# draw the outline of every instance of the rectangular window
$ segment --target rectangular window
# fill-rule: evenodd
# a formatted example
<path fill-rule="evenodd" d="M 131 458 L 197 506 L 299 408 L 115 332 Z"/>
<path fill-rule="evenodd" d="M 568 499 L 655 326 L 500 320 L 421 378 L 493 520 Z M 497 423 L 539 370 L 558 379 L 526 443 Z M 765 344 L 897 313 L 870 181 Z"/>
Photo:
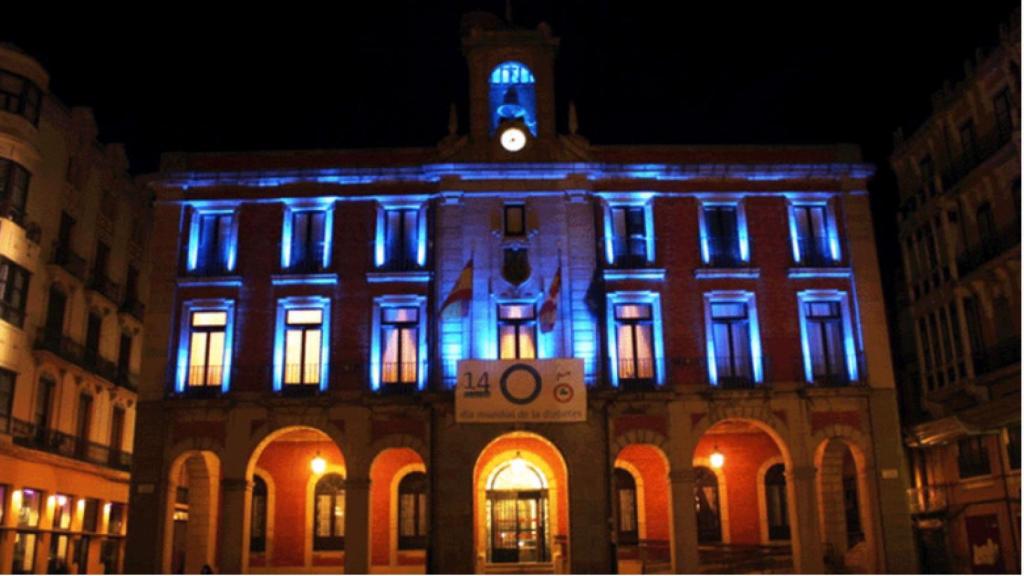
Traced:
<path fill-rule="evenodd" d="M 504 206 L 504 235 L 517 237 L 526 235 L 526 227 L 525 206 L 520 204 L 509 204 Z"/>
<path fill-rule="evenodd" d="M 130 373 L 130 367 L 133 342 L 133 338 L 131 334 L 122 332 L 119 344 L 117 368 L 119 378 L 126 378 Z"/>
<path fill-rule="evenodd" d="M 21 327 L 24 321 L 28 287 L 30 276 L 29 272 L 6 258 L 0 257 L 0 318 L 7 322 L 16 326 Z"/>
<path fill-rule="evenodd" d="M 285 352 L 283 382 L 285 386 L 310 386 L 319 387 L 321 380 L 321 361 L 323 330 L 323 309 L 296 309 L 285 310 Z"/>
<path fill-rule="evenodd" d="M 0 431 L 5 432 L 9 431 L 9 424 L 12 416 L 12 412 L 16 377 L 16 373 L 5 369 L 0 369 Z"/>
<path fill-rule="evenodd" d="M 291 211 L 291 218 L 290 261 L 287 266 L 290 271 L 303 272 L 314 272 L 322 270 L 325 266 L 327 241 L 327 210 L 322 210 Z"/>
<path fill-rule="evenodd" d="M 79 397 L 76 425 L 77 451 L 80 456 L 86 454 L 86 447 L 90 441 L 91 433 L 92 415 L 93 399 L 91 395 L 82 393 Z"/>
<path fill-rule="evenodd" d="M 6 217 L 20 223 L 23 219 L 27 202 L 30 174 L 24 167 L 12 160 L 0 157 L 0 217 Z"/>
<path fill-rule="evenodd" d="M 1010 93 L 1010 89 L 1007 87 L 1002 89 L 998 95 L 993 99 L 993 106 L 997 130 L 997 136 L 1001 144 L 1008 141 L 1012 135 L 1013 128 L 1012 109 L 1012 97 Z"/>
<path fill-rule="evenodd" d="M 737 386 L 749 386 L 753 381 L 753 362 L 751 348 L 750 322 L 748 304 L 739 302 L 710 302 L 710 311 L 712 326 L 711 331 L 715 357 L 714 364 L 717 384 L 724 387 Z"/>
<path fill-rule="evenodd" d="M 618 266 L 629 267 L 644 267 L 648 262 L 646 208 L 641 206 L 621 206 L 611 208 L 611 217 L 613 252 L 613 263 Z"/>
<path fill-rule="evenodd" d="M 715 267 L 728 267 L 740 265 L 744 262 L 740 248 L 740 240 L 738 230 L 737 208 L 733 206 L 704 206 L 704 218 L 707 237 L 708 265 Z"/>
<path fill-rule="evenodd" d="M 123 503 L 112 502 L 110 505 L 108 522 L 107 533 L 113 535 L 124 535 L 124 525 L 126 517 L 126 505 Z"/>
<path fill-rule="evenodd" d="M 87 321 L 87 328 L 85 346 L 85 359 L 87 364 L 91 366 L 97 366 L 99 358 L 99 350 L 102 326 L 102 317 L 98 314 L 94 312 L 90 312 Z"/>
<path fill-rule="evenodd" d="M 25 488 L 21 490 L 21 504 L 18 511 L 17 526 L 20 528 L 35 528 L 39 526 L 42 500 L 42 492 L 38 490 L 29 488 Z"/>
<path fill-rule="evenodd" d="M 974 167 L 978 159 L 977 155 L 976 138 L 975 130 L 973 120 L 971 118 L 959 126 L 959 133 L 962 155 L 962 160 L 966 168 Z"/>
<path fill-rule="evenodd" d="M 1005 443 L 1008 454 L 1008 460 L 1009 468 L 1013 470 L 1019 470 L 1021 461 L 1021 442 L 1020 444 L 1021 428 L 1020 423 L 1005 428 Z"/>
<path fill-rule="evenodd" d="M 94 283 L 99 283 L 106 280 L 109 260 L 110 248 L 106 243 L 99 241 L 97 244 L 93 265 L 92 276 Z"/>
<path fill-rule="evenodd" d="M 33 421 L 37 437 L 41 439 L 50 426 L 53 394 L 56 386 L 54 381 L 48 376 L 41 376 L 38 382 L 38 390 L 34 408 Z"/>
<path fill-rule="evenodd" d="M 38 123 L 42 100 L 42 92 L 37 85 L 23 76 L 4 70 L 0 70 L 0 109 L 22 116 L 34 125 Z"/>
<path fill-rule="evenodd" d="M 384 260 L 381 264 L 386 268 L 399 271 L 416 269 L 419 264 L 419 210 L 413 209 L 387 209 L 384 214 Z"/>
<path fill-rule="evenodd" d="M 991 474 L 991 469 L 986 440 L 987 436 L 971 436 L 958 440 L 958 455 L 959 475 L 960 479 Z"/>
<path fill-rule="evenodd" d="M 498 331 L 500 359 L 531 359 L 536 358 L 536 319 L 535 306 L 531 304 L 499 304 L 498 309 Z"/>
<path fill-rule="evenodd" d="M 844 345 L 844 325 L 841 304 L 835 301 L 804 301 L 803 306 L 804 320 L 806 328 L 807 345 L 814 384 L 843 385 L 849 383 Z"/>
<path fill-rule="evenodd" d="M 618 364 L 617 371 L 619 382 L 627 387 L 653 384 L 655 376 L 653 339 L 653 323 L 652 304 L 629 303 L 631 304 L 615 304 L 614 315 Z"/>
<path fill-rule="evenodd" d="M 18 531 L 15 537 L 12 572 L 17 573 L 34 573 L 36 549 L 38 542 L 38 533 Z M 25 488 L 21 490 L 21 505 L 17 512 L 17 528 L 23 528 L 34 529 L 39 527 L 43 494 L 35 489 Z"/>
<path fill-rule="evenodd" d="M 381 339 L 383 350 L 381 357 L 381 372 L 383 385 L 406 385 L 415 386 L 418 381 L 419 317 L 419 307 L 383 307 L 381 311 Z"/>
<path fill-rule="evenodd" d="M 225 344 L 228 316 L 227 311 L 192 311 L 189 327 L 188 369 L 187 386 L 192 389 L 218 388 L 222 386 L 224 360 L 227 352 Z"/>
<path fill-rule="evenodd" d="M 197 220 L 195 255 L 191 268 L 193 272 L 212 275 L 229 273 L 232 268 L 232 252 L 234 221 L 234 213 L 199 213 L 195 216 Z"/>
<path fill-rule="evenodd" d="M 934 192 L 934 165 L 930 155 L 926 155 L 920 160 L 918 165 L 920 173 L 922 187 L 928 197 L 932 196 Z"/>
<path fill-rule="evenodd" d="M 112 413 L 110 438 L 109 445 L 112 451 L 121 451 L 123 446 L 124 436 L 125 412 L 124 408 L 115 406 Z"/>
<path fill-rule="evenodd" d="M 829 235 L 829 218 L 827 205 L 792 205 L 793 229 L 796 259 L 800 266 L 817 267 L 831 266 L 837 264 L 838 254 L 833 252 Z"/>

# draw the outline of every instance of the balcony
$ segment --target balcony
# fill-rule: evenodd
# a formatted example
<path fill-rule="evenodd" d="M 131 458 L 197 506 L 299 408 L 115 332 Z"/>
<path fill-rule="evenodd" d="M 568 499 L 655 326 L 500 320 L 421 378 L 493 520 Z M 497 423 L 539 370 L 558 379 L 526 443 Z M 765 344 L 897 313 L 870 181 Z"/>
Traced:
<path fill-rule="evenodd" d="M 1020 245 L 1021 222 L 1018 218 L 1014 223 L 1000 231 L 991 238 L 985 239 L 978 245 L 957 256 L 957 263 L 958 273 L 961 278 L 966 276 L 989 261 L 1016 246 Z"/>
<path fill-rule="evenodd" d="M 95 350 L 91 350 L 80 344 L 69 337 L 59 333 L 47 332 L 46 327 L 38 327 L 34 348 L 49 352 L 71 363 L 112 383 L 120 385 L 119 371 L 114 363 L 105 359 Z"/>
<path fill-rule="evenodd" d="M 910 504 L 910 510 L 912 515 L 940 514 L 946 512 L 948 505 L 948 491 L 946 486 L 941 485 L 939 486 L 925 486 L 909 489 L 908 493 Z"/>
<path fill-rule="evenodd" d="M 226 261 L 213 260 L 209 262 L 199 262 L 194 269 L 185 271 L 185 275 L 192 277 L 214 277 L 235 275 L 234 271 L 230 270 Z"/>
<path fill-rule="evenodd" d="M 25 310 L 13 306 L 2 300 L 0 300 L 0 319 L 20 328 L 24 324 Z"/>
<path fill-rule="evenodd" d="M 982 351 L 976 352 L 973 357 L 974 368 L 976 376 L 981 376 L 1020 363 L 1021 341 L 1019 337 L 1014 337 L 1003 341 Z"/>
<path fill-rule="evenodd" d="M 830 248 L 831 242 L 830 237 L 817 236 L 813 237 L 802 237 L 796 239 L 796 243 L 800 256 L 799 261 L 794 263 L 794 267 L 813 268 L 820 268 L 841 267 L 845 265 L 842 259 L 837 259 L 832 256 Z"/>
<path fill-rule="evenodd" d="M 130 295 L 125 298 L 121 305 L 120 311 L 129 315 L 141 322 L 144 320 L 145 306 L 136 296 Z"/>
<path fill-rule="evenodd" d="M 71 250 L 70 246 L 64 246 L 58 245 L 54 247 L 54 251 L 51 263 L 60 267 L 72 276 L 82 282 L 85 282 L 86 278 L 87 264 L 85 259 Z"/>
<path fill-rule="evenodd" d="M 38 427 L 35 424 L 17 419 L 12 419 L 11 434 L 15 443 L 21 446 L 124 471 L 130 471 L 133 454 L 112 449 L 108 446 L 88 441 L 60 431 Z"/>
<path fill-rule="evenodd" d="M 121 289 L 120 285 L 114 282 L 104 274 L 94 274 L 92 279 L 89 285 L 89 289 L 94 291 L 100 294 L 116 306 L 119 306 L 121 301 Z"/>

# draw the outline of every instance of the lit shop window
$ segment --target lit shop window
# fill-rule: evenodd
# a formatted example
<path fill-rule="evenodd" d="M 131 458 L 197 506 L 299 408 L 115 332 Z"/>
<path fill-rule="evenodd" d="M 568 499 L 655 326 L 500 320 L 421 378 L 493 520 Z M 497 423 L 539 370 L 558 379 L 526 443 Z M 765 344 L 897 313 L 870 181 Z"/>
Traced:
<path fill-rule="evenodd" d="M 854 342 L 854 334 L 846 294 L 838 291 L 806 291 L 798 294 L 805 375 L 808 382 L 825 385 L 844 385 L 858 380 L 857 351 Z"/>
<path fill-rule="evenodd" d="M 290 209 L 285 210 L 285 220 L 283 228 L 282 257 L 282 268 L 288 272 L 307 273 L 319 272 L 327 268 L 331 257 L 330 253 L 333 213 L 331 209 Z"/>
<path fill-rule="evenodd" d="M 232 353 L 234 302 L 229 300 L 210 300 L 208 301 L 190 301 L 185 303 L 182 316 L 181 341 L 179 348 L 179 375 L 176 387 L 177 392 L 225 392 L 229 389 L 230 369 Z"/>
<path fill-rule="evenodd" d="M 197 210 L 193 213 L 190 231 L 187 269 L 190 273 L 200 275 L 222 275 L 234 272 L 236 255 L 237 215 L 233 210 L 219 210 L 215 211 Z"/>
<path fill-rule="evenodd" d="M 323 390 L 327 388 L 329 348 L 329 299 L 325 297 L 296 297 L 278 300 L 277 329 L 275 342 L 275 366 L 274 390 Z"/>
<path fill-rule="evenodd" d="M 522 304 L 498 304 L 498 334 L 500 359 L 531 359 L 537 357 L 536 346 L 536 311 L 534 303 L 526 303 Z"/>

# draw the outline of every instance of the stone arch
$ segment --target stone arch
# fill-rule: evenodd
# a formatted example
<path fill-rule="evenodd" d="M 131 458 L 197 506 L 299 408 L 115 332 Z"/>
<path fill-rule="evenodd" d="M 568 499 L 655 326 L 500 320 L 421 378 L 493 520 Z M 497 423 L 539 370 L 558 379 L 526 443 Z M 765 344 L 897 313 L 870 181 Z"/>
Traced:
<path fill-rule="evenodd" d="M 617 435 L 612 442 L 611 453 L 618 455 L 626 447 L 631 444 L 649 444 L 654 446 L 659 449 L 661 453 L 667 457 L 670 452 L 668 438 L 660 432 L 649 428 L 639 428 L 630 430 L 622 434 Z"/>
<path fill-rule="evenodd" d="M 371 565 L 396 567 L 404 564 L 399 563 L 398 487 L 401 480 L 407 475 L 414 472 L 427 473 L 426 462 L 421 453 L 409 446 L 401 445 L 408 442 L 395 435 L 389 443 L 397 443 L 392 447 L 387 447 L 375 452 L 369 468 L 370 486 L 370 512 L 368 520 Z M 408 556 L 422 553 L 419 549 L 402 554 Z"/>
<path fill-rule="evenodd" d="M 244 472 L 244 478 L 250 478 L 253 472 L 253 468 L 263 450 L 276 439 L 290 432 L 298 430 L 314 430 L 323 434 L 335 444 L 347 461 L 349 454 L 347 440 L 343 431 L 338 427 L 322 418 L 304 418 L 298 416 L 286 418 L 286 421 L 269 421 L 258 428 L 252 433 L 239 453 L 245 463 Z"/>
<path fill-rule="evenodd" d="M 818 503 L 818 528 L 826 557 L 831 562 L 863 572 L 874 572 L 877 568 L 879 542 L 877 538 L 874 522 L 876 515 L 871 506 L 873 490 L 870 452 L 861 434 L 849 427 L 834 425 L 830 434 L 823 434 L 814 451 L 814 462 L 816 471 L 815 490 Z M 847 542 L 844 475 L 844 458 L 848 450 L 855 469 L 855 492 L 857 496 L 857 510 L 860 527 L 864 538 L 862 542 L 850 547 Z"/>
<path fill-rule="evenodd" d="M 221 470 L 221 460 L 218 454 L 207 450 L 185 449 L 174 453 L 167 471 L 165 502 L 164 541 L 162 564 L 165 573 L 177 572 L 198 573 L 206 565 L 216 567 Z M 188 487 L 187 510 L 184 521 L 177 520 L 179 487 L 184 483 Z"/>
<path fill-rule="evenodd" d="M 792 466 L 793 460 L 788 439 L 791 438 L 788 426 L 770 410 L 767 404 L 756 405 L 732 404 L 724 405 L 712 404 L 712 409 L 694 425 L 688 439 L 687 461 L 692 460 L 698 443 L 703 436 L 717 424 L 729 421 L 744 421 L 759 428 L 775 441 L 787 465 Z"/>
<path fill-rule="evenodd" d="M 418 437 L 407 434 L 389 434 L 376 440 L 370 445 L 369 456 L 371 464 L 383 451 L 394 448 L 407 448 L 412 450 L 418 454 L 424 463 L 429 460 L 429 453 L 425 442 Z"/>

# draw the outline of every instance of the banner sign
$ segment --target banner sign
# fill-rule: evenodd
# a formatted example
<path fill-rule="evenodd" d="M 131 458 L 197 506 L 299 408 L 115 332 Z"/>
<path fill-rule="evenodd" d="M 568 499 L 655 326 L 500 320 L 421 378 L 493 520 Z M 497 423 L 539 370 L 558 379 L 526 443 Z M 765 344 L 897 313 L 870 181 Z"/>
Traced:
<path fill-rule="evenodd" d="M 587 407 L 583 360 L 575 358 L 532 360 L 463 360 L 458 363 L 458 379 L 455 393 L 456 423 L 534 422 L 581 422 L 586 420 Z"/>

